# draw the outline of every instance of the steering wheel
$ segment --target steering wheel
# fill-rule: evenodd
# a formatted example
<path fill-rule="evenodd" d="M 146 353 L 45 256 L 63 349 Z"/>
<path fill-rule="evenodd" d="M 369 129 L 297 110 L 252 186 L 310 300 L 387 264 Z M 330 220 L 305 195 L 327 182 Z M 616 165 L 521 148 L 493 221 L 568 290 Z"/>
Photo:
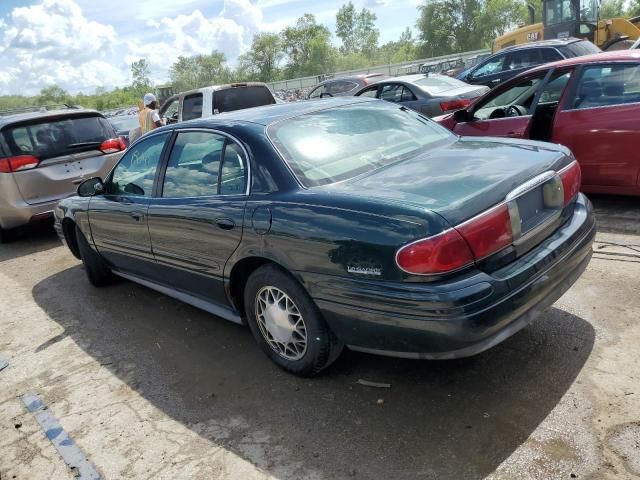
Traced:
<path fill-rule="evenodd" d="M 506 112 L 506 116 L 509 117 L 516 117 L 521 116 L 525 114 L 525 112 L 523 108 L 517 105 L 512 105 L 507 108 Z"/>

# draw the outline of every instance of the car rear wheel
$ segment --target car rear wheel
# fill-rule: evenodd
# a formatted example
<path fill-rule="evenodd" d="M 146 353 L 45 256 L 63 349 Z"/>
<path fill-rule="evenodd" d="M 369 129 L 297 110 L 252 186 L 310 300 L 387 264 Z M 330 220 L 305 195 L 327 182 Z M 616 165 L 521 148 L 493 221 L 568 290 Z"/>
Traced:
<path fill-rule="evenodd" d="M 249 325 L 255 339 L 270 359 L 280 367 L 289 372 L 301 376 L 313 376 L 331 364 L 341 353 L 343 346 L 329 329 L 316 305 L 301 285 L 289 275 L 274 265 L 266 265 L 256 270 L 249 278 L 245 289 L 244 302 Z"/>
<path fill-rule="evenodd" d="M 79 252 L 89 281 L 93 286 L 100 287 L 112 283 L 114 278 L 113 274 L 98 253 L 95 252 L 90 246 L 84 235 L 76 225 L 76 236 Z"/>

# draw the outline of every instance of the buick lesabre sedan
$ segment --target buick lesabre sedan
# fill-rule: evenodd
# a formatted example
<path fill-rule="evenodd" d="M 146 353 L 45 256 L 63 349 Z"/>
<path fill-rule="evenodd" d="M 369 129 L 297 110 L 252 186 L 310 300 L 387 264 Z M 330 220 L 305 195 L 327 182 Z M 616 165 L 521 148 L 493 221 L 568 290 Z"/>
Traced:
<path fill-rule="evenodd" d="M 581 169 L 568 149 L 535 141 L 458 137 L 415 111 L 388 102 L 350 97 L 255 108 L 157 129 L 134 143 L 106 179 L 91 178 L 78 187 L 78 196 L 61 201 L 55 213 L 57 231 L 72 253 L 83 262 L 89 281 L 97 286 L 109 283 L 114 275 L 137 282 L 237 323 L 247 323 L 259 345 L 277 365 L 297 375 L 315 375 L 337 358 L 345 345 L 354 350 L 410 358 L 447 359 L 473 355 L 494 346 L 528 324 L 575 282 L 590 261 L 595 228 L 591 205 L 579 191 Z"/>

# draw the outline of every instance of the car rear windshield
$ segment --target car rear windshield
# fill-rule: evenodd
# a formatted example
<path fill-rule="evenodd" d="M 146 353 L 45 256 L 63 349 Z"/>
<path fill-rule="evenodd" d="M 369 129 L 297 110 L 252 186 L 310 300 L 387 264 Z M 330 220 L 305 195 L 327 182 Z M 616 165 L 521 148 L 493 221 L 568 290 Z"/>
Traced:
<path fill-rule="evenodd" d="M 469 86 L 463 82 L 453 78 L 443 77 L 437 77 L 429 76 L 412 81 L 421 88 L 431 94 L 439 93 L 445 91 L 466 86 Z"/>
<path fill-rule="evenodd" d="M 34 155 L 41 160 L 89 150 L 97 150 L 102 142 L 115 136 L 115 130 L 103 116 L 75 116 L 62 118 L 44 118 L 39 121 L 7 128 L 3 130 L 4 140 L 9 149 L 10 156 L 23 155 Z"/>
<path fill-rule="evenodd" d="M 128 131 L 133 129 L 139 126 L 139 117 L 136 115 L 125 115 L 127 116 L 110 117 L 109 120 L 116 130 L 117 131 Z"/>
<path fill-rule="evenodd" d="M 602 51 L 601 49 L 589 41 L 584 40 L 578 42 L 572 43 L 566 46 L 564 50 L 567 57 L 575 57 L 592 54 L 599 53 Z"/>
<path fill-rule="evenodd" d="M 449 131 L 423 116 L 405 107 L 398 107 L 387 102 L 373 101 L 323 110 L 299 116 L 271 125 L 267 131 L 270 138 L 301 183 L 307 187 L 325 185 L 349 179 L 387 165 L 427 151 L 438 144 L 449 141 L 454 137 Z"/>
<path fill-rule="evenodd" d="M 215 91 L 213 102 L 213 114 L 233 111 L 243 109 L 266 105 L 275 104 L 273 96 L 267 87 L 261 86 L 249 86 L 245 87 L 232 87 Z"/>

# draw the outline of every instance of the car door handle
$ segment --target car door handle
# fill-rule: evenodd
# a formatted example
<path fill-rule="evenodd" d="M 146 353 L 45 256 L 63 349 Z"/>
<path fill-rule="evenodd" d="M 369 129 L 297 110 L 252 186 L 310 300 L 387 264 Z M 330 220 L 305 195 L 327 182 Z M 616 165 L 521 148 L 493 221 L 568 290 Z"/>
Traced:
<path fill-rule="evenodd" d="M 220 228 L 224 230 L 231 230 L 235 227 L 235 223 L 232 219 L 226 218 L 219 218 L 215 220 L 216 225 Z"/>
<path fill-rule="evenodd" d="M 144 216 L 144 214 L 140 212 L 131 212 L 130 215 L 130 217 L 136 221 L 141 221 Z"/>

